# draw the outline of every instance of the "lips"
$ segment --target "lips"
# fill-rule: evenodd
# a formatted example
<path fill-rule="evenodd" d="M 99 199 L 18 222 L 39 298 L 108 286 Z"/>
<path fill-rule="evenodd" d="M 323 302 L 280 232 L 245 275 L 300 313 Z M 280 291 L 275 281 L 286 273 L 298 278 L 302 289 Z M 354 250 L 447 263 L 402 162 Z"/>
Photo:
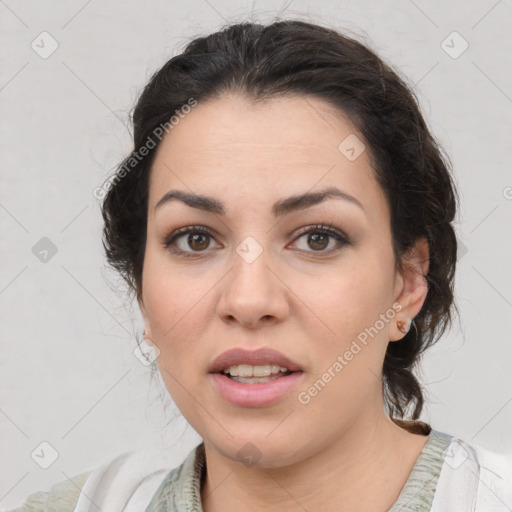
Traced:
<path fill-rule="evenodd" d="M 254 350 L 248 350 L 239 348 L 231 349 L 222 353 L 213 361 L 208 369 L 208 373 L 221 373 L 224 369 L 241 364 L 254 365 L 276 365 L 285 367 L 292 372 L 298 371 L 302 371 L 302 367 L 297 363 L 278 351 L 267 347 Z"/>

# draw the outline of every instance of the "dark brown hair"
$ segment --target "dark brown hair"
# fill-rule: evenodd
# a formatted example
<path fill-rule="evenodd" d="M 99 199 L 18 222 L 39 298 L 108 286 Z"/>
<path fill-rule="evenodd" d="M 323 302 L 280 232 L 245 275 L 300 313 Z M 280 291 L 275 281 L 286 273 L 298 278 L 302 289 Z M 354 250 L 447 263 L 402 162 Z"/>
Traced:
<path fill-rule="evenodd" d="M 418 238 L 426 236 L 429 246 L 428 294 L 421 310 L 415 318 L 414 327 L 399 341 L 388 344 L 383 367 L 383 392 L 390 415 L 404 417 L 409 406 L 414 405 L 412 419 L 418 419 L 423 406 L 422 388 L 412 372 L 424 351 L 438 340 L 452 322 L 453 284 L 457 254 L 457 240 L 451 223 L 456 213 L 457 192 L 449 170 L 449 161 L 427 127 L 414 94 L 400 74 L 365 45 L 332 29 L 299 20 L 285 20 L 266 25 L 246 23 L 232 25 L 210 35 L 192 40 L 180 55 L 174 56 L 155 73 L 145 87 L 133 111 L 134 143 L 133 151 L 119 166 L 108 187 L 102 206 L 104 225 L 103 242 L 109 264 L 121 274 L 137 298 L 141 298 L 147 219 L 149 174 L 158 143 L 141 159 L 138 153 L 164 124 L 192 98 L 200 103 L 227 94 L 242 94 L 255 102 L 286 94 L 312 95 L 327 102 L 349 117 L 368 143 L 375 176 L 385 193 L 391 210 L 392 243 L 398 270 L 402 271 L 402 257 Z"/>

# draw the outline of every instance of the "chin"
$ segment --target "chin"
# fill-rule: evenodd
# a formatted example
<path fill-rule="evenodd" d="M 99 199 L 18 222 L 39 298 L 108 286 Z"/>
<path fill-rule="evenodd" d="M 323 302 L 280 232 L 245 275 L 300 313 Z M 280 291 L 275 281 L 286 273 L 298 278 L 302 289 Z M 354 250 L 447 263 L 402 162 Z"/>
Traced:
<path fill-rule="evenodd" d="M 231 437 L 227 436 L 219 443 L 208 441 L 209 446 L 212 447 L 223 456 L 248 467 L 261 468 L 270 468 L 283 467 L 292 464 L 301 458 L 298 449 L 295 436 L 288 435 L 286 439 L 278 438 L 272 439 L 272 433 L 269 437 L 269 429 L 253 435 L 244 435 Z"/>

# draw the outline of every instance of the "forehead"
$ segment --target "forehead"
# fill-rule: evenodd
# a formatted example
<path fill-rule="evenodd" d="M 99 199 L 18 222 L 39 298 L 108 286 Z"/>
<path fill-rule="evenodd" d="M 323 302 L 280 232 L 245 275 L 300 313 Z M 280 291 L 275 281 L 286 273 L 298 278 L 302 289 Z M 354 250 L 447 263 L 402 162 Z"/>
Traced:
<path fill-rule="evenodd" d="M 165 148 L 177 147 L 188 153 L 185 157 L 192 159 L 213 151 L 231 158 L 251 152 L 257 151 L 261 159 L 278 157 L 285 154 L 288 159 L 297 160 L 303 159 L 316 161 L 320 163 L 333 160 L 339 153 L 338 144 L 348 135 L 357 131 L 344 115 L 325 102 L 315 97 L 298 96 L 272 98 L 261 102 L 254 102 L 240 96 L 224 96 L 218 99 L 198 103 L 164 138 L 160 147 Z"/>
<path fill-rule="evenodd" d="M 162 139 L 153 163 L 150 179 L 150 206 L 156 204 L 162 194 L 172 188 L 188 192 L 216 194 L 226 197 L 231 192 L 244 193 L 247 198 L 270 201 L 285 194 L 302 193 L 331 185 L 341 188 L 365 202 L 384 199 L 372 171 L 368 150 L 364 150 L 355 160 L 349 160 L 339 147 L 342 142 L 356 136 L 362 145 L 364 139 L 345 115 L 326 102 L 312 96 L 297 96 L 273 98 L 257 104 L 239 96 L 225 96 L 218 99 L 198 103 Z"/>

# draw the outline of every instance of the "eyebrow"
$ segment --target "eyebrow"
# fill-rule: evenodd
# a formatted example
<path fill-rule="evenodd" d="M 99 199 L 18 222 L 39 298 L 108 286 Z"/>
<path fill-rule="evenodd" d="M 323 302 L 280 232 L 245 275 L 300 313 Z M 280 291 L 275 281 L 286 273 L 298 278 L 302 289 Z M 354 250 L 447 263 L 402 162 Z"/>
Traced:
<path fill-rule="evenodd" d="M 271 211 L 273 216 L 277 218 L 292 212 L 306 209 L 329 199 L 339 199 L 344 200 L 356 205 L 364 211 L 362 204 L 357 198 L 335 187 L 329 187 L 321 191 L 292 196 L 276 201 L 273 205 Z M 224 216 L 226 213 L 225 205 L 218 199 L 208 196 L 189 193 L 177 190 L 170 190 L 159 200 L 155 207 L 155 211 L 165 204 L 174 200 L 178 200 L 193 208 Z"/>

